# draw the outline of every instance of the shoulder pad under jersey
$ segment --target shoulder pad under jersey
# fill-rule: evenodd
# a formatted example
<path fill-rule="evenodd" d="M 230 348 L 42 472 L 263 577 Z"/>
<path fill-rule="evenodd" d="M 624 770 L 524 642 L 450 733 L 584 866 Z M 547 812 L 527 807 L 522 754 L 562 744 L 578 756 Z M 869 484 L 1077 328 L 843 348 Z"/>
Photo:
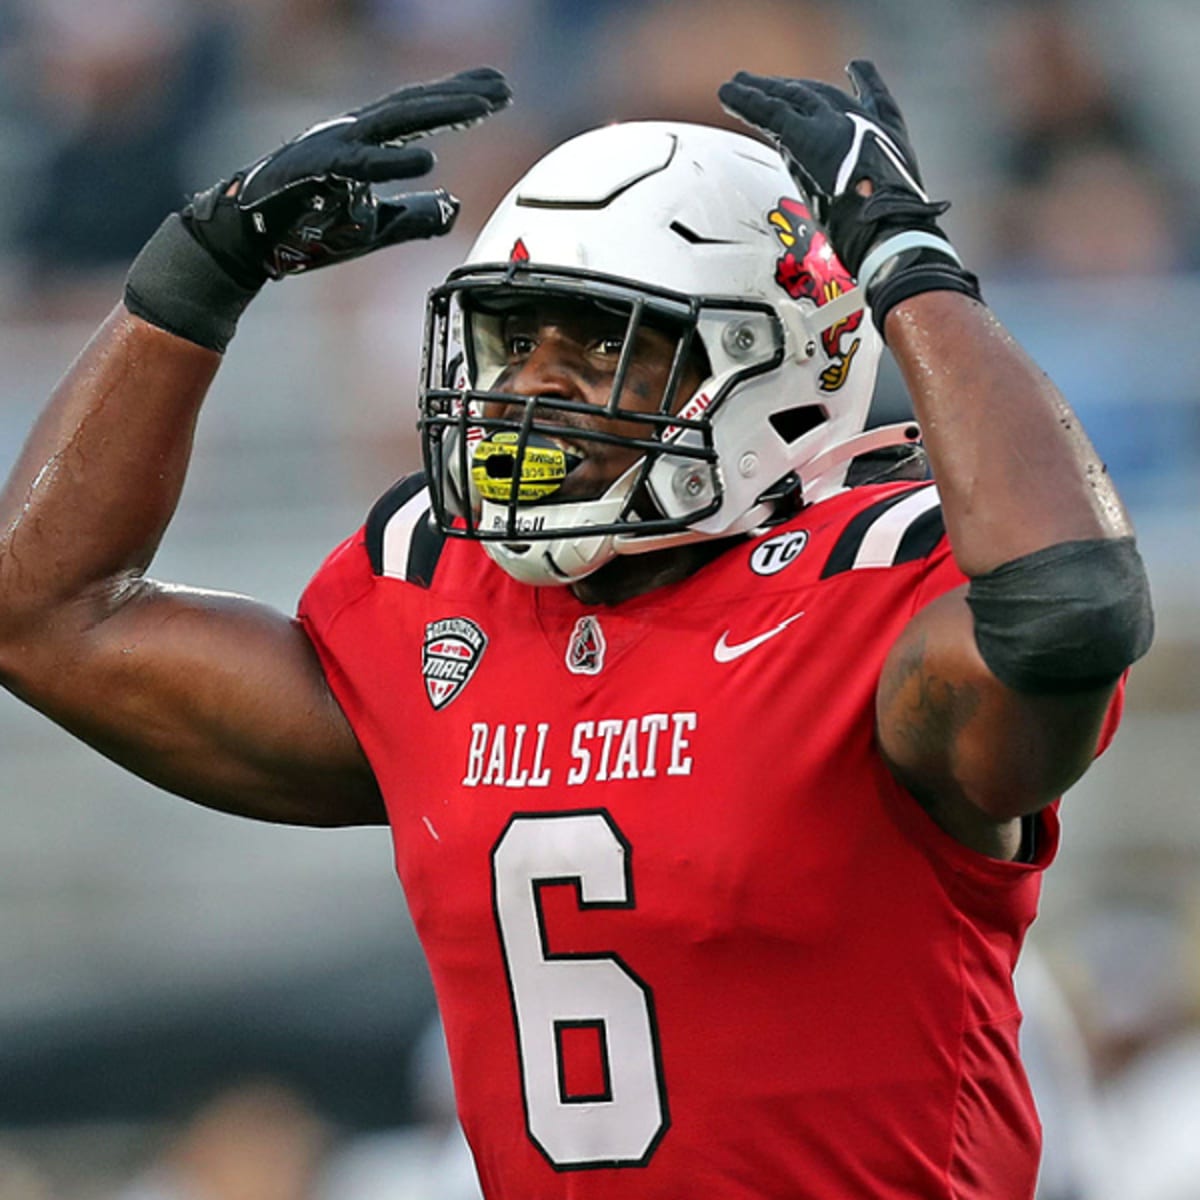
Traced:
<path fill-rule="evenodd" d="M 849 570 L 892 566 L 926 557 L 935 549 L 945 533 L 938 491 L 930 482 L 872 502 L 853 516 L 838 537 L 821 571 L 821 579 Z"/>
<path fill-rule="evenodd" d="M 445 543 L 445 537 L 438 529 L 433 519 L 424 472 L 418 472 L 400 480 L 375 503 L 368 516 L 365 527 L 366 546 L 372 569 L 376 575 L 402 579 L 425 588 L 430 587 L 435 569 Z"/>

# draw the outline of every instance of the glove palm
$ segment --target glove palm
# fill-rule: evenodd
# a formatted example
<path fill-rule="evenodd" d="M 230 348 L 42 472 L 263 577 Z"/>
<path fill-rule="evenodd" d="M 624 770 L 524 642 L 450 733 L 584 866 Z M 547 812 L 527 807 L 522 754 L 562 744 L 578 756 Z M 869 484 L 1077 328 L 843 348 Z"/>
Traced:
<path fill-rule="evenodd" d="M 760 76 L 742 71 L 718 90 L 725 109 L 763 131 L 776 143 L 796 180 L 808 196 L 820 221 L 826 226 L 836 254 L 856 277 L 871 247 L 897 231 L 922 230 L 944 238 L 935 221 L 949 208 L 948 203 L 931 201 L 925 191 L 903 116 L 872 62 L 855 59 L 846 67 L 855 96 L 825 83 Z M 859 188 L 867 180 L 871 188 Z"/>

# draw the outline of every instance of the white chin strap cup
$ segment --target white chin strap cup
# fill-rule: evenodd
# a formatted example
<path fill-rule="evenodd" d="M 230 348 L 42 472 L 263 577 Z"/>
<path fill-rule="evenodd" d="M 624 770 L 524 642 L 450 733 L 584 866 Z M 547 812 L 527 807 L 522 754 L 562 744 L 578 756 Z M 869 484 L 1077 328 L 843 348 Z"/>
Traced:
<path fill-rule="evenodd" d="M 589 527 L 613 523 L 618 519 L 640 467 L 640 461 L 627 469 L 599 499 L 522 506 L 518 512 L 518 539 L 523 528 L 531 532 L 551 527 L 563 530 L 562 536 L 552 539 L 506 542 L 484 541 L 485 550 L 494 561 L 518 581 L 535 585 L 566 585 L 593 573 L 616 556 L 615 537 L 611 534 L 588 534 Z M 508 505 L 483 500 L 480 504 L 478 526 L 482 532 L 502 530 L 507 526 L 509 511 Z"/>

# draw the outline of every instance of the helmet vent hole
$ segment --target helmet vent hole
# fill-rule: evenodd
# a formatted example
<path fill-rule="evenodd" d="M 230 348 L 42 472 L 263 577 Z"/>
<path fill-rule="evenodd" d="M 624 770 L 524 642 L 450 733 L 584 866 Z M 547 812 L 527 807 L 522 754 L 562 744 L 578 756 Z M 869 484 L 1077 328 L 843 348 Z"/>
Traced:
<path fill-rule="evenodd" d="M 811 430 L 827 420 L 827 414 L 823 407 L 816 404 L 796 407 L 769 415 L 769 423 L 782 440 L 789 445 L 795 442 Z"/>
<path fill-rule="evenodd" d="M 707 237 L 697 232 L 679 221 L 673 221 L 668 228 L 690 244 L 709 244 L 714 245 L 733 244 L 726 239 Z"/>

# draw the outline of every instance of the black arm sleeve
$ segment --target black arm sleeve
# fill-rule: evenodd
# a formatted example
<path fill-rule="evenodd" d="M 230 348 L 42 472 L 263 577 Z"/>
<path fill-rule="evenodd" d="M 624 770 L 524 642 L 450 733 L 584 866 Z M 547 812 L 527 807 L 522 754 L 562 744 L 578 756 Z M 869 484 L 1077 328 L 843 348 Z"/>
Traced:
<path fill-rule="evenodd" d="M 1126 668 L 1148 651 L 1153 635 L 1153 617 L 1147 577 L 1133 538 L 1074 540 L 1022 556 L 970 581 L 967 598 L 974 618 L 976 643 L 987 666 L 1008 687 L 1028 693 L 1065 693 L 1101 687 L 1115 682 Z"/>

